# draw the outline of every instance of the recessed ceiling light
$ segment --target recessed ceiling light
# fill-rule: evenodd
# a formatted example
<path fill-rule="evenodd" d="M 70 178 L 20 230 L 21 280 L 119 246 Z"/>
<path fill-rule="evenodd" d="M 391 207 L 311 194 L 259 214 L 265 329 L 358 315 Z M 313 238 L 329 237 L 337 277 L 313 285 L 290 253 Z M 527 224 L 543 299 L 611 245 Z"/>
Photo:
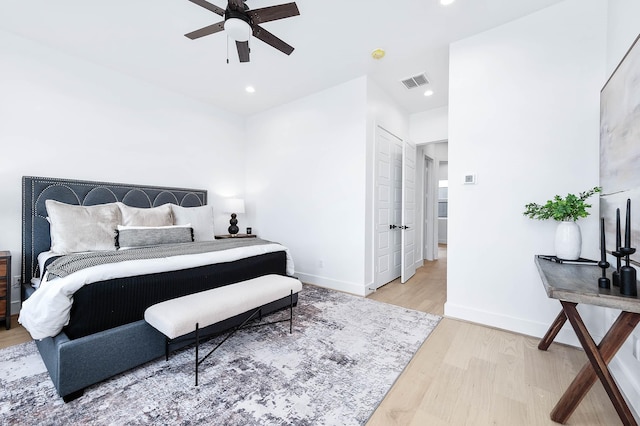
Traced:
<path fill-rule="evenodd" d="M 245 88 L 246 92 L 250 93 L 254 93 L 255 92 L 255 88 L 252 86 L 248 86 Z"/>
<path fill-rule="evenodd" d="M 385 50 L 380 48 L 373 50 L 371 54 L 372 58 L 378 60 L 383 58 L 385 55 Z"/>
<path fill-rule="evenodd" d="M 444 6 L 452 4 L 455 0 L 440 0 L 440 4 Z"/>
<path fill-rule="evenodd" d="M 430 89 L 428 89 L 424 92 L 424 96 L 432 96 L 434 93 L 434 91 Z"/>

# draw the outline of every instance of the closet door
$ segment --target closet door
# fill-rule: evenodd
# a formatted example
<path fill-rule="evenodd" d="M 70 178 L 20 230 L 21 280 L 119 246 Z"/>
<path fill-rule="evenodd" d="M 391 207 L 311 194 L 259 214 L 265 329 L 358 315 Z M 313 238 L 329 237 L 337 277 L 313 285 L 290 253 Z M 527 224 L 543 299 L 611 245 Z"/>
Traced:
<path fill-rule="evenodd" d="M 375 218 L 375 273 L 374 286 L 377 288 L 401 276 L 402 262 L 402 239 L 401 235 L 402 217 L 402 141 L 381 127 L 376 127 L 376 147 Z"/>

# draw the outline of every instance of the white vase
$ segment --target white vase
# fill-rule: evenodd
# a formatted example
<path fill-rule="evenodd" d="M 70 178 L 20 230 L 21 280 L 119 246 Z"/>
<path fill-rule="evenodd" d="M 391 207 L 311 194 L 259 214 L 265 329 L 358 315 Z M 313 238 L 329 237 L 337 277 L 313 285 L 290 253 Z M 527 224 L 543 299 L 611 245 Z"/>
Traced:
<path fill-rule="evenodd" d="M 573 221 L 563 221 L 558 224 L 555 237 L 555 242 L 556 256 L 559 258 L 569 260 L 575 260 L 579 258 L 581 253 L 581 244 L 582 246 L 581 231 L 579 225 Z"/>

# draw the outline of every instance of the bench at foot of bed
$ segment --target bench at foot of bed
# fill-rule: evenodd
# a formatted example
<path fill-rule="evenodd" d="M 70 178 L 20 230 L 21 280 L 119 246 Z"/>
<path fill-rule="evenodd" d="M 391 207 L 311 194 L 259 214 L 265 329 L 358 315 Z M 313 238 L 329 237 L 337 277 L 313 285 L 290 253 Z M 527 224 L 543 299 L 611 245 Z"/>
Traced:
<path fill-rule="evenodd" d="M 263 306 L 289 297 L 289 304 L 290 314 L 288 319 L 260 324 L 265 325 L 286 321 L 290 321 L 290 332 L 292 332 L 294 297 L 302 288 L 300 281 L 295 278 L 272 274 L 205 291 L 176 298 L 159 303 L 147 308 L 144 315 L 145 321 L 166 336 L 165 356 L 168 361 L 170 344 L 180 339 L 195 333 L 195 385 L 198 386 L 198 367 L 221 345 L 239 329 L 243 327 L 251 320 L 262 317 Z M 247 312 L 251 313 L 243 322 L 229 333 L 223 340 L 201 359 L 199 357 L 200 330 Z"/>

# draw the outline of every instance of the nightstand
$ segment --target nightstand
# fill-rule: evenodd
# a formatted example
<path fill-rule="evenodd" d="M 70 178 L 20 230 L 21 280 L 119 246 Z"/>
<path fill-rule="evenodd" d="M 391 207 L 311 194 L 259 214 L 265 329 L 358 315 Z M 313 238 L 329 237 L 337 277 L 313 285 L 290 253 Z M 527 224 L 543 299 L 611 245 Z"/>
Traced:
<path fill-rule="evenodd" d="M 11 326 L 11 253 L 8 251 L 0 251 L 0 320 L 4 320 L 6 329 L 9 330 Z"/>
<path fill-rule="evenodd" d="M 234 235 L 229 234 L 219 235 L 215 235 L 215 239 L 221 239 L 240 238 L 255 238 L 258 236 L 254 234 L 241 234 L 239 233 Z"/>

